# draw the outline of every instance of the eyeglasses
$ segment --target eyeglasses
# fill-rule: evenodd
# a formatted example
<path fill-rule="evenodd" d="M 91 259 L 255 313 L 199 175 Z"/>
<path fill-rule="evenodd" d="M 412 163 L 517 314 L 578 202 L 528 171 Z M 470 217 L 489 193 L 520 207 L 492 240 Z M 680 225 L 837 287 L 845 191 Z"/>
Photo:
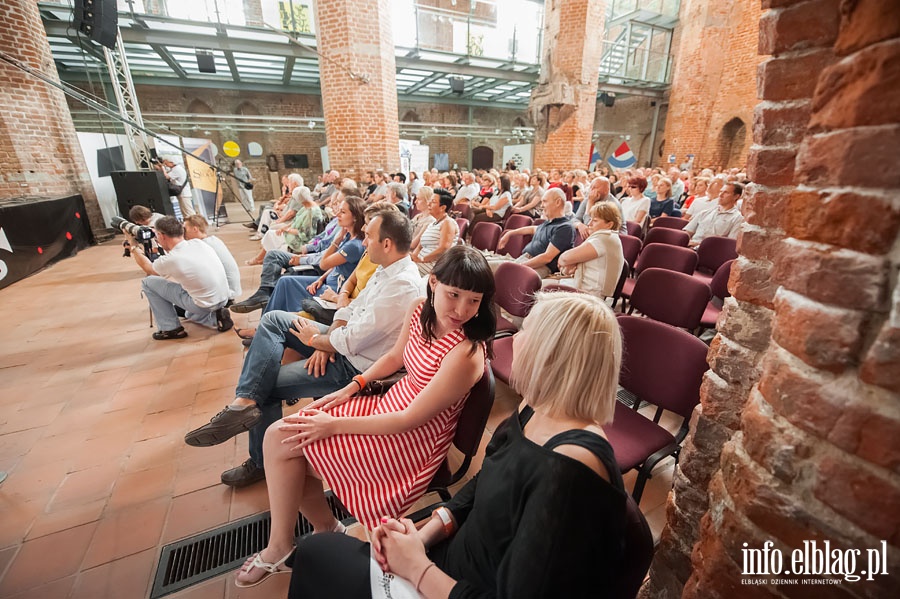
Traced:
<path fill-rule="evenodd" d="M 633 184 L 629 184 L 628 187 L 631 188 L 637 188 L 640 186 Z"/>

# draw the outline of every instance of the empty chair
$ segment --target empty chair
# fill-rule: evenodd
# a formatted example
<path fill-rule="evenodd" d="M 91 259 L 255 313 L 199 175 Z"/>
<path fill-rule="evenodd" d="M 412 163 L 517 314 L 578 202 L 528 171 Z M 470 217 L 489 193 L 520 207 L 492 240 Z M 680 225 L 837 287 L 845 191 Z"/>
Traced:
<path fill-rule="evenodd" d="M 494 300 L 496 304 L 512 316 L 525 318 L 534 303 L 534 294 L 541 289 L 541 279 L 535 270 L 527 266 L 513 262 L 503 262 L 497 268 L 494 275 L 496 288 Z M 500 315 L 497 324 L 497 332 L 514 332 L 518 329 L 514 324 Z"/>
<path fill-rule="evenodd" d="M 643 244 L 645 248 L 649 245 L 655 243 L 660 244 L 667 244 L 677 246 L 688 247 L 691 236 L 688 232 L 669 228 L 653 228 L 648 231 L 644 239 Z"/>
<path fill-rule="evenodd" d="M 688 221 L 679 217 L 659 216 L 652 224 L 652 228 L 669 228 L 679 230 L 683 229 L 686 225 Z"/>
<path fill-rule="evenodd" d="M 471 245 L 476 248 L 485 251 L 495 252 L 497 247 L 502 230 L 499 224 L 484 222 L 478 222 L 473 228 L 470 240 Z"/>
<path fill-rule="evenodd" d="M 634 277 L 639 276 L 642 271 L 648 268 L 662 268 L 691 275 L 696 267 L 697 261 L 697 253 L 688 248 L 658 243 L 645 246 L 634 268 Z M 627 279 L 624 284 L 621 297 L 629 298 L 634 288 L 635 279 Z"/>
<path fill-rule="evenodd" d="M 525 247 L 532 239 L 533 235 L 514 235 L 509 238 L 506 244 L 502 249 L 498 249 L 496 253 L 508 255 L 514 259 L 520 257 Z"/>
<path fill-rule="evenodd" d="M 634 267 L 643 244 L 639 238 L 631 235 L 619 235 L 623 250 L 623 256 L 628 264 Z"/>
<path fill-rule="evenodd" d="M 621 316 L 617 319 L 623 337 L 624 349 L 619 384 L 638 398 L 637 405 L 643 400 L 658 407 L 655 421 L 617 401 L 613 422 L 603 427 L 607 437 L 614 450 L 617 462 L 622 472 L 638 468 L 638 475 L 632 494 L 638 504 L 646 482 L 657 462 L 671 455 L 678 459 L 682 443 L 689 430 L 689 421 L 693 410 L 699 401 L 699 392 L 704 372 L 708 369 L 706 359 L 708 348 L 703 342 L 686 332 L 654 320 L 629 316 Z M 662 409 L 672 412 L 683 418 L 679 430 L 675 435 L 657 424 Z"/>
<path fill-rule="evenodd" d="M 640 274 L 631 292 L 629 314 L 636 310 L 648 317 L 676 327 L 684 328 L 692 331 L 698 327 L 710 297 L 709 286 L 687 274 L 659 268 L 647 268 Z"/>
<path fill-rule="evenodd" d="M 525 214 L 511 214 L 505 221 L 504 226 L 504 230 L 510 230 L 533 225 L 533 219 Z"/>
<path fill-rule="evenodd" d="M 631 236 L 637 237 L 639 239 L 643 239 L 643 230 L 642 225 L 633 221 L 626 221 L 625 225 L 626 225 L 627 234 Z"/>
<path fill-rule="evenodd" d="M 719 267 L 709 283 L 713 299 L 708 302 L 700 321 L 701 330 L 716 328 L 718 318 L 722 310 L 722 303 L 726 297 L 731 296 L 727 288 L 727 284 L 730 277 L 731 267 L 735 260 L 729 260 Z"/>
<path fill-rule="evenodd" d="M 698 261 L 695 276 L 703 280 L 708 281 L 721 265 L 730 260 L 737 258 L 736 244 L 736 240 L 726 237 L 718 237 L 714 236 L 704 238 L 697 248 Z"/>
<path fill-rule="evenodd" d="M 458 239 L 460 244 L 462 244 L 469 226 L 470 221 L 463 217 L 459 217 L 455 219 L 459 228 Z"/>

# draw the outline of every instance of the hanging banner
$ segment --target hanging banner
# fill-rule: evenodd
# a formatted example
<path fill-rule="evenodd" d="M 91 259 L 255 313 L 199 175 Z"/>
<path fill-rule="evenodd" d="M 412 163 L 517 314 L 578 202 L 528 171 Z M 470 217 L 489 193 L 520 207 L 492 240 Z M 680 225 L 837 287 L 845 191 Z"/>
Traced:
<path fill-rule="evenodd" d="M 635 164 L 637 161 L 627 142 L 623 142 L 607 160 L 610 166 L 616 169 L 620 169 L 627 168 Z"/>
<path fill-rule="evenodd" d="M 508 145 L 503 147 L 502 164 L 507 165 L 511 160 L 515 163 L 518 170 L 528 169 L 532 168 L 532 144 L 518 144 L 516 145 Z"/>
<path fill-rule="evenodd" d="M 215 217 L 217 210 L 217 180 L 216 171 L 208 163 L 216 164 L 217 149 L 211 140 L 203 138 L 180 138 L 176 136 L 161 136 L 162 138 L 179 145 L 191 153 L 184 155 L 178 154 L 179 160 L 173 157 L 175 161 L 183 164 L 188 174 L 192 189 L 194 205 L 199 207 L 199 213 L 210 222 Z M 220 218 L 226 216 L 223 212 L 219 214 Z"/>

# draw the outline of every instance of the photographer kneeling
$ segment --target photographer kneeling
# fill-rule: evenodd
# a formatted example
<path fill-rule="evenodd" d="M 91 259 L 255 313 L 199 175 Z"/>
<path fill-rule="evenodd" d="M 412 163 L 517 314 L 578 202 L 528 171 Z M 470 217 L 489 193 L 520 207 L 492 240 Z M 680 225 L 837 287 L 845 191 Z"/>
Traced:
<path fill-rule="evenodd" d="M 221 332 L 231 328 L 233 323 L 228 312 L 224 307 L 229 298 L 229 289 L 224 268 L 215 251 L 200 239 L 185 240 L 183 226 L 174 217 L 168 216 L 158 220 L 155 227 L 159 245 L 167 252 L 153 263 L 144 255 L 142 246 L 132 246 L 132 255 L 137 263 L 148 276 L 142 282 L 142 290 L 147 297 L 153 314 L 157 322 L 158 331 L 152 335 L 155 340 L 178 339 L 186 337 L 187 333 L 179 322 L 176 307 L 182 308 L 187 319 L 207 327 L 216 328 Z"/>

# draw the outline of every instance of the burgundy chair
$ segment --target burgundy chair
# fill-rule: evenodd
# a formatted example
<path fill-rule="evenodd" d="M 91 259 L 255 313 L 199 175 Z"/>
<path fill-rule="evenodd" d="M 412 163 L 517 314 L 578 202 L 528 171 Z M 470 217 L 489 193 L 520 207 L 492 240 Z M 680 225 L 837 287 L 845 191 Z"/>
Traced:
<path fill-rule="evenodd" d="M 462 244 L 464 239 L 465 239 L 465 235 L 470 224 L 470 221 L 462 217 L 459 217 L 455 219 L 459 229 L 458 238 L 459 243 Z"/>
<path fill-rule="evenodd" d="M 630 235 L 619 235 L 623 250 L 623 255 L 627 263 L 633 268 L 636 264 L 637 259 L 642 247 L 641 240 L 637 237 Z"/>
<path fill-rule="evenodd" d="M 546 220 L 545 218 L 537 218 L 535 219 L 534 219 L 532 224 L 535 226 L 538 226 L 543 223 L 547 221 Z"/>
<path fill-rule="evenodd" d="M 513 356 L 513 336 L 508 336 L 493 340 L 493 352 L 494 356 L 491 362 L 491 368 L 495 377 L 509 386 L 511 377 L 511 368 Z"/>
<path fill-rule="evenodd" d="M 659 216 L 652 224 L 651 228 L 669 228 L 679 230 L 683 229 L 686 225 L 688 221 L 679 217 Z"/>
<path fill-rule="evenodd" d="M 687 274 L 659 268 L 647 268 L 638 277 L 630 298 L 629 314 L 636 310 L 647 317 L 677 327 L 693 331 L 699 326 L 710 297 L 710 289 L 708 285 Z"/>
<path fill-rule="evenodd" d="M 643 239 L 643 229 L 640 223 L 632 221 L 626 221 L 626 226 L 627 234 L 631 236 L 637 237 L 639 239 Z"/>
<path fill-rule="evenodd" d="M 646 268 L 662 268 L 691 275 L 696 267 L 697 261 L 697 254 L 692 249 L 665 244 L 655 243 L 644 247 L 634 269 L 634 277 L 639 276 Z M 625 281 L 622 293 L 623 298 L 630 298 L 635 284 L 635 279 L 629 279 Z"/>
<path fill-rule="evenodd" d="M 694 276 L 708 283 L 712 276 L 725 262 L 737 258 L 736 244 L 736 240 L 726 237 L 714 237 L 705 237 L 697 248 L 698 262 Z"/>
<path fill-rule="evenodd" d="M 534 269 L 514 262 L 503 262 L 497 268 L 494 274 L 496 290 L 494 300 L 496 304 L 511 315 L 524 318 L 529 313 L 534 301 L 534 294 L 541 289 L 541 278 Z M 512 333 L 518 330 L 512 322 L 499 315 L 497 325 L 497 333 Z"/>
<path fill-rule="evenodd" d="M 474 225 L 470 241 L 471 245 L 476 248 L 485 251 L 495 252 L 502 230 L 499 224 L 486 222 L 479 222 Z"/>
<path fill-rule="evenodd" d="M 623 289 L 629 273 L 632 271 L 628 261 L 626 260 L 623 265 L 622 271 L 613 294 L 611 297 L 612 301 L 611 307 L 615 308 L 618 301 L 622 296 Z"/>
<path fill-rule="evenodd" d="M 666 244 L 683 247 L 688 247 L 691 236 L 688 232 L 669 228 L 653 228 L 648 231 L 643 241 L 644 248 L 651 244 Z"/>
<path fill-rule="evenodd" d="M 459 213 L 461 218 L 471 221 L 472 217 L 472 211 L 471 207 L 467 204 L 456 204 L 451 210 Z"/>
<path fill-rule="evenodd" d="M 710 287 L 713 298 L 707 305 L 700 322 L 701 331 L 709 329 L 716 328 L 718 318 L 722 310 L 721 303 L 725 298 L 730 296 L 727 287 L 732 265 L 735 260 L 729 260 L 719 267 L 710 282 Z"/>
<path fill-rule="evenodd" d="M 653 320 L 631 316 L 617 317 L 624 343 L 623 361 L 619 381 L 619 385 L 636 397 L 635 408 L 645 401 L 657 407 L 655 417 L 651 419 L 620 402 L 616 401 L 614 421 L 603 427 L 607 437 L 614 450 L 617 462 L 622 472 L 638 468 L 638 475 L 632 494 L 638 505 L 647 480 L 657 463 L 668 456 L 678 458 L 682 443 L 689 430 L 689 421 L 694 408 L 699 402 L 699 392 L 703 375 L 708 368 L 706 357 L 709 348 L 697 338 L 686 332 Z M 682 417 L 680 428 L 674 435 L 658 424 L 664 409 Z"/>
<path fill-rule="evenodd" d="M 504 248 L 496 250 L 498 254 L 508 255 L 515 259 L 520 257 L 525 247 L 532 239 L 533 235 L 516 235 L 509 238 Z"/>
<path fill-rule="evenodd" d="M 525 214 L 513 214 L 505 220 L 504 230 L 510 230 L 533 225 L 533 219 Z"/>

